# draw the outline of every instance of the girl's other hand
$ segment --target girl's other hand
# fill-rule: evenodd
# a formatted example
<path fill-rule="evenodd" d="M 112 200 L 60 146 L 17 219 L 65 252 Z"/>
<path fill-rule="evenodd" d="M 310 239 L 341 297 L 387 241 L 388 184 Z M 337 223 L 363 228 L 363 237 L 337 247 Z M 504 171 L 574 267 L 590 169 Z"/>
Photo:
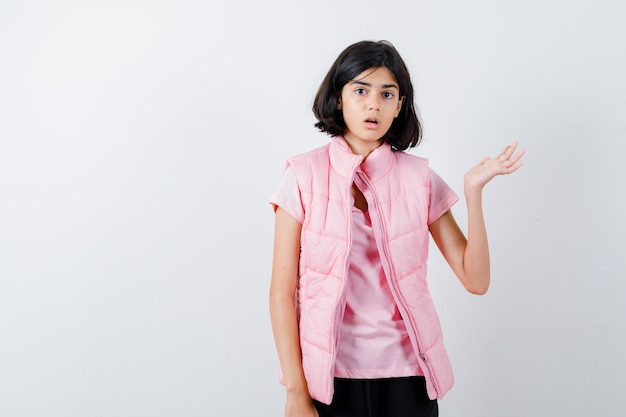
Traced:
<path fill-rule="evenodd" d="M 308 393 L 292 393 L 288 392 L 286 398 L 285 412 L 284 417 L 319 417 L 318 414 Z"/>
<path fill-rule="evenodd" d="M 502 153 L 495 158 L 487 157 L 480 161 L 478 165 L 472 168 L 466 173 L 464 181 L 466 191 L 479 191 L 492 179 L 498 175 L 504 175 L 512 173 L 519 169 L 522 165 L 521 159 L 525 152 L 523 149 L 515 153 L 518 143 L 516 140 L 504 149 Z"/>

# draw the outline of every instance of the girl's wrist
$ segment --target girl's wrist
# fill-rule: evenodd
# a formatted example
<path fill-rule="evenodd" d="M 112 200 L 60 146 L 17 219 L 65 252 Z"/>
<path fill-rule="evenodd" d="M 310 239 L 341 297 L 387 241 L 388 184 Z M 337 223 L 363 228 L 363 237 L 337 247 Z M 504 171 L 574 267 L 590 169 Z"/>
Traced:
<path fill-rule="evenodd" d="M 297 395 L 306 394 L 308 397 L 308 387 L 305 380 L 304 380 L 293 383 L 287 383 L 285 386 L 286 393 L 289 395 Z"/>
<path fill-rule="evenodd" d="M 286 388 L 286 397 L 291 399 L 293 401 L 311 401 L 311 398 L 306 387 L 302 388 Z"/>
<path fill-rule="evenodd" d="M 466 181 L 464 184 L 464 193 L 466 197 L 466 198 L 477 197 L 481 197 L 484 186 L 483 185 L 479 185 L 471 184 Z"/>

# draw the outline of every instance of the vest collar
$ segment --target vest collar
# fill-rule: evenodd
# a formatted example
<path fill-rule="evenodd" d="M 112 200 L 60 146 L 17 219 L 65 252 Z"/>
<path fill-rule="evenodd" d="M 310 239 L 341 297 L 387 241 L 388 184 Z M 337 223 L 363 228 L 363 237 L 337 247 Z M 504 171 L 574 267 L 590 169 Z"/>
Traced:
<path fill-rule="evenodd" d="M 387 174 L 391 169 L 395 159 L 393 154 L 394 152 L 388 143 L 384 143 L 373 151 L 370 154 L 363 163 L 363 156 L 354 154 L 345 140 L 342 136 L 336 136 L 332 138 L 329 149 L 330 162 L 334 170 L 343 176 L 347 177 L 351 177 L 359 166 L 364 173 L 372 180 L 376 180 Z"/>

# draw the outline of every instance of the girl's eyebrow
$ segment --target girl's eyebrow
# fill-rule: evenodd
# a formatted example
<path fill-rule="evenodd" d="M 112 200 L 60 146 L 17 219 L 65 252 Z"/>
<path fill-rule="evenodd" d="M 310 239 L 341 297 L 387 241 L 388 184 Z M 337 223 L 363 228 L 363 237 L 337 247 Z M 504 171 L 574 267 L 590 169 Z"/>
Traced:
<path fill-rule="evenodd" d="M 355 84 L 362 85 L 368 87 L 372 87 L 372 84 L 370 83 L 358 80 L 354 80 L 349 84 Z M 387 88 L 394 88 L 398 90 L 399 90 L 399 87 L 395 84 L 384 84 L 380 87 L 384 89 Z"/>

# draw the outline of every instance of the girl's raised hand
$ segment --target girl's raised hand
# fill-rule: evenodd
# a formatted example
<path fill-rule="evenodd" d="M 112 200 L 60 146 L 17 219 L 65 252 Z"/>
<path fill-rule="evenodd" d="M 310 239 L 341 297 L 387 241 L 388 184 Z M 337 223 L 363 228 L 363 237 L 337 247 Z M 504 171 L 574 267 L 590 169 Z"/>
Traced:
<path fill-rule="evenodd" d="M 522 166 L 521 159 L 525 152 L 523 149 L 515 153 L 518 143 L 516 140 L 504 149 L 502 153 L 495 158 L 487 157 L 480 161 L 480 163 L 468 171 L 465 176 L 465 185 L 466 191 L 476 190 L 480 190 L 492 179 L 496 176 L 509 174 L 514 172 Z"/>

